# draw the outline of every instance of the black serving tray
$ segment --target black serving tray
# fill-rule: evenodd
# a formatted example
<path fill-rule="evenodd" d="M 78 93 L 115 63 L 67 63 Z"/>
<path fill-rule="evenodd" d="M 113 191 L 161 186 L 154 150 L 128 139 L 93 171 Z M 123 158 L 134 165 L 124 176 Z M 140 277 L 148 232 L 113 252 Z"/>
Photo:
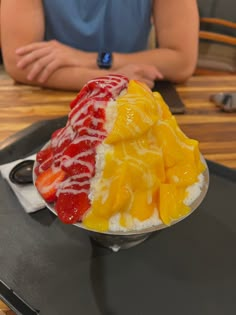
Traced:
<path fill-rule="evenodd" d="M 157 314 L 166 315 L 174 314 L 189 315 L 209 315 L 236 314 L 236 208 L 235 204 L 236 180 L 236 172 L 223 166 L 207 161 L 210 172 L 210 186 L 206 197 L 198 209 L 190 216 L 176 225 L 156 233 L 140 245 L 116 253 L 98 246 L 91 241 L 87 233 L 77 227 L 63 224 L 46 208 L 33 214 L 26 214 L 6 182 L 0 177 L 0 278 L 9 289 L 0 285 L 0 293 L 5 301 L 16 309 L 19 304 L 15 294 L 41 315 L 69 315 L 73 314 L 90 315 L 153 315 Z M 0 164 L 19 158 L 36 151 L 48 140 L 52 131 L 64 126 L 66 117 L 35 124 L 10 138 L 0 144 Z M 23 311 L 18 307 L 18 314 L 32 314 Z"/>

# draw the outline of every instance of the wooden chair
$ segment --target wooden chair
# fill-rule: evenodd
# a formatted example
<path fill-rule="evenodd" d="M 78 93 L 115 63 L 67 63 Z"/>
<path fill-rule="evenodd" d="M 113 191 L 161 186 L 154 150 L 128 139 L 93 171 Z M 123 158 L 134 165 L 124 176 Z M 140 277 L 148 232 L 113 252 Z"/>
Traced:
<path fill-rule="evenodd" d="M 226 74 L 224 73 L 232 74 L 236 74 L 236 37 L 228 35 L 221 34 L 214 31 L 207 31 L 202 29 L 202 27 L 200 28 L 199 37 L 200 41 L 199 48 L 199 55 L 198 64 L 196 72 L 198 74 Z M 209 18 L 205 17 L 200 19 L 201 25 L 223 26 L 223 28 L 236 30 L 236 23 L 216 18 Z"/>

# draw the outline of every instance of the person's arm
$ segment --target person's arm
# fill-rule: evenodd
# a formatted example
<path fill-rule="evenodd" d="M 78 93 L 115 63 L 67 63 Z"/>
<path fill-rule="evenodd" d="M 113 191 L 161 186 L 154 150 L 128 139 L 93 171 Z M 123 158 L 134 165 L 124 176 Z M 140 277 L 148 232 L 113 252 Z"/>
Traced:
<path fill-rule="evenodd" d="M 75 90 L 79 90 L 90 78 L 104 74 L 104 71 L 87 69 L 74 66 L 67 66 L 57 69 L 46 82 L 40 83 L 36 78 L 32 80 L 27 77 L 33 67 L 37 66 L 37 64 L 30 64 L 23 68 L 17 66 L 21 58 L 16 52 L 18 48 L 29 44 L 42 41 L 44 36 L 44 14 L 41 0 L 2 0 L 1 6 L 2 50 L 3 48 L 4 64 L 6 69 L 9 74 L 15 81 L 26 84 L 39 85 L 52 88 Z"/>
<path fill-rule="evenodd" d="M 159 47 L 151 50 L 128 54 L 124 54 L 114 53 L 114 67 L 119 68 L 128 63 L 133 63 L 137 64 L 142 63 L 147 63 L 156 66 L 159 71 L 163 74 L 164 78 L 172 81 L 179 82 L 186 80 L 192 75 L 195 69 L 197 60 L 198 51 L 199 19 L 196 0 L 183 0 L 179 1 L 173 0 L 154 0 L 153 7 L 153 15 L 155 27 Z"/>
<path fill-rule="evenodd" d="M 18 46 L 27 44 L 34 41 L 38 41 L 42 40 L 44 32 L 44 19 L 41 0 L 36 0 L 32 1 L 28 0 L 23 0 L 19 1 L 15 0 L 2 0 L 1 7 L 1 24 L 2 46 L 5 66 L 8 72 L 16 77 L 23 77 L 22 71 L 17 71 L 16 65 L 18 57 L 16 56 L 15 51 Z"/>

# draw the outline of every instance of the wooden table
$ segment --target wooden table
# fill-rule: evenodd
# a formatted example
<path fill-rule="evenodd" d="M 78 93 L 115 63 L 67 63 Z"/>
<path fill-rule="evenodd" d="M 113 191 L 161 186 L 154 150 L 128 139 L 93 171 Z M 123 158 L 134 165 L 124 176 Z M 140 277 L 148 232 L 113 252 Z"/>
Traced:
<path fill-rule="evenodd" d="M 232 168 L 236 168 L 236 113 L 225 113 L 219 110 L 209 99 L 211 94 L 219 92 L 236 92 L 236 76 L 224 75 L 226 76 L 196 76 L 190 79 L 187 83 L 177 86 L 178 91 L 187 108 L 185 115 L 176 115 L 176 117 L 182 129 L 189 137 L 199 140 L 201 151 L 206 158 L 223 164 Z M 76 92 L 70 92 L 42 89 L 38 87 L 34 87 L 15 84 L 8 76 L 0 76 L 0 142 L 9 136 L 37 121 L 67 115 L 70 101 L 76 96 Z"/>
<path fill-rule="evenodd" d="M 213 104 L 208 100 L 211 94 L 219 92 L 236 92 L 236 76 L 195 76 L 186 83 L 176 87 L 187 109 L 185 114 L 176 116 L 182 130 L 190 137 L 199 140 L 201 151 L 206 158 L 223 164 L 232 168 L 236 168 L 236 113 L 226 113 L 222 112 Z M 15 84 L 6 74 L 0 73 L 0 142 L 20 130 L 39 120 L 50 119 L 68 114 L 70 101 L 76 96 L 76 92 L 68 92 L 51 90 L 34 87 Z M 13 314 L 0 301 L 0 314 Z"/>
<path fill-rule="evenodd" d="M 0 315 L 14 315 L 16 314 L 12 311 L 0 300 Z"/>

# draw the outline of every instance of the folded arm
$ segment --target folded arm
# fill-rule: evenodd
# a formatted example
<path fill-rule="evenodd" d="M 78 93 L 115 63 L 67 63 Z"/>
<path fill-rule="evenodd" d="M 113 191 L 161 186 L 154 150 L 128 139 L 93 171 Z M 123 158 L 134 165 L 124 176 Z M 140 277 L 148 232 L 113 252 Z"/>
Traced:
<path fill-rule="evenodd" d="M 62 54 L 58 53 L 58 46 L 55 41 L 47 42 L 43 42 L 45 29 L 43 8 L 41 0 L 2 0 L 1 9 L 2 47 L 5 67 L 10 76 L 16 81 L 24 84 L 39 85 L 46 87 L 52 88 L 74 90 L 79 90 L 86 81 L 96 76 L 102 75 L 103 72 L 98 69 L 87 69 L 85 66 L 81 67 L 75 61 L 80 59 L 82 53 L 89 61 L 90 54 L 76 50 L 70 47 L 58 43 L 62 48 Z M 52 70 L 49 78 L 46 72 Z M 35 46 L 41 48 L 41 50 L 35 49 Z M 50 55 L 50 45 L 53 51 Z M 39 58 L 38 53 L 44 58 Z"/>

